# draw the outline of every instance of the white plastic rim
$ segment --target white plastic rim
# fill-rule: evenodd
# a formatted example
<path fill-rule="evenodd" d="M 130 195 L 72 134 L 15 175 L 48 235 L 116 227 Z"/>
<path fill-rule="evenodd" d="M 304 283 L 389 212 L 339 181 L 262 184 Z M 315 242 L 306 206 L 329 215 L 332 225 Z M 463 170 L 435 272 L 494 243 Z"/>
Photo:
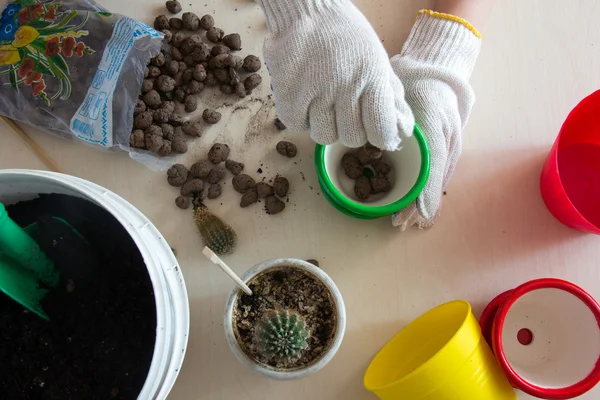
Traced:
<path fill-rule="evenodd" d="M 580 382 L 592 372 L 600 356 L 600 330 L 595 315 L 585 303 L 569 292 L 555 288 L 544 288 L 529 292 L 518 298 L 508 311 L 502 327 L 502 342 L 504 355 L 516 374 L 529 383 L 542 388 L 559 389 L 572 386 Z M 522 342 L 529 335 L 529 340 Z M 521 342 L 518 337 L 521 331 Z"/>
<path fill-rule="evenodd" d="M 280 258 L 266 261 L 251 268 L 240 277 L 243 282 L 247 283 L 259 274 L 269 269 L 288 266 L 299 269 L 313 276 L 327 287 L 331 295 L 337 315 L 336 333 L 329 349 L 315 362 L 302 369 L 290 371 L 278 371 L 258 364 L 247 356 L 240 346 L 236 338 L 233 327 L 233 310 L 239 295 L 244 293 L 237 287 L 231 291 L 226 305 L 224 319 L 224 328 L 227 342 L 231 350 L 239 361 L 254 371 L 258 373 L 274 379 L 282 380 L 297 379 L 316 373 L 328 364 L 340 348 L 345 333 L 346 323 L 346 315 L 344 302 L 340 292 L 331 278 L 321 269 L 303 260 L 288 258 Z"/>
<path fill-rule="evenodd" d="M 39 194 L 57 193 L 70 195 L 91 201 L 107 210 L 121 223 L 133 239 L 144 259 L 154 290 L 157 322 L 156 337 L 152 360 L 146 380 L 137 400 L 166 399 L 177 378 L 186 353 L 189 331 L 189 305 L 187 292 L 182 272 L 166 240 L 148 219 L 132 205 L 112 192 L 97 185 L 79 178 L 51 172 L 28 170 L 0 170 L 0 201 L 7 204 L 33 199 Z"/>
<path fill-rule="evenodd" d="M 403 140 L 403 146 L 400 150 L 393 152 L 384 152 L 382 159 L 391 166 L 393 171 L 390 175 L 390 179 L 392 184 L 392 189 L 387 193 L 382 193 L 372 196 L 366 201 L 362 201 L 357 198 L 354 192 L 355 181 L 347 177 L 344 172 L 341 162 L 342 158 L 349 150 L 348 148 L 339 142 L 326 146 L 324 156 L 324 164 L 328 176 L 337 190 L 348 198 L 358 203 L 370 206 L 383 206 L 391 204 L 405 197 L 415 185 L 421 172 L 422 164 L 422 158 L 419 143 L 414 135 Z"/>

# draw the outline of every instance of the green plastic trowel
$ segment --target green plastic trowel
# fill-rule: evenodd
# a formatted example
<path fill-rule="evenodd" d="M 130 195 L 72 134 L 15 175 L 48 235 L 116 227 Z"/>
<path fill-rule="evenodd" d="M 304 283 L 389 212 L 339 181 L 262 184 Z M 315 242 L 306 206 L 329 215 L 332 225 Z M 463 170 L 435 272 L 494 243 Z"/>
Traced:
<path fill-rule="evenodd" d="M 32 237 L 37 230 L 37 222 L 22 229 L 9 217 L 4 205 L 0 202 L 0 290 L 19 303 L 45 320 L 50 319 L 41 306 L 41 302 L 50 289 L 57 287 L 59 280 L 59 274 L 54 265 L 46 256 Z"/>

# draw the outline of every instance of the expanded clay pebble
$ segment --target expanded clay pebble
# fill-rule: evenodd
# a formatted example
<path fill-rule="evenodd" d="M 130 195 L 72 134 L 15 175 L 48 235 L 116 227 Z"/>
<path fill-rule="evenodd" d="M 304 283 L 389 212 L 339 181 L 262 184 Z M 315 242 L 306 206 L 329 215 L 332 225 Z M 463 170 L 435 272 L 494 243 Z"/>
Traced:
<path fill-rule="evenodd" d="M 143 77 L 145 78 L 143 79 L 148 78 L 150 72 L 148 67 L 146 67 L 144 71 Z"/>
<path fill-rule="evenodd" d="M 221 82 L 222 83 L 229 83 L 230 77 L 229 78 L 229 73 L 227 70 L 219 69 L 218 70 L 214 70 L 213 73 L 217 81 Z"/>
<path fill-rule="evenodd" d="M 137 129 L 131 134 L 130 139 L 130 146 L 134 148 L 144 148 L 145 146 L 145 140 L 144 131 L 139 129 Z"/>
<path fill-rule="evenodd" d="M 237 33 L 233 33 L 227 35 L 222 38 L 223 43 L 233 51 L 238 51 L 242 49 L 241 38 L 239 34 Z"/>
<path fill-rule="evenodd" d="M 362 176 L 356 180 L 354 190 L 355 194 L 359 200 L 367 200 L 370 195 L 372 191 L 371 183 L 367 177 Z"/>
<path fill-rule="evenodd" d="M 166 2 L 166 7 L 169 12 L 173 14 L 177 14 L 182 11 L 182 7 L 180 3 L 178 1 L 174 0 L 170 0 Z"/>
<path fill-rule="evenodd" d="M 216 184 L 225 177 L 225 169 L 221 166 L 216 166 L 211 169 L 211 170 L 206 179 L 208 183 L 215 184 Z"/>
<path fill-rule="evenodd" d="M 160 127 L 156 125 L 152 125 L 146 129 L 144 133 L 147 135 L 154 135 L 162 137 L 163 135 L 163 133 Z"/>
<path fill-rule="evenodd" d="M 201 196 L 204 188 L 204 182 L 200 179 L 192 179 L 185 182 L 181 188 L 180 192 L 182 196 L 191 196 L 191 195 L 196 197 Z"/>
<path fill-rule="evenodd" d="M 240 193 L 244 194 L 247 190 L 256 186 L 255 180 L 251 177 L 245 174 L 239 174 L 232 179 L 232 183 L 235 190 Z"/>
<path fill-rule="evenodd" d="M 198 105 L 196 97 L 190 95 L 186 97 L 184 102 L 185 106 L 185 111 L 189 113 L 193 112 L 197 109 Z"/>
<path fill-rule="evenodd" d="M 253 55 L 248 55 L 243 61 L 243 66 L 242 64 L 243 69 L 247 72 L 256 72 L 260 70 L 261 66 L 261 62 L 259 58 L 257 56 Z"/>
<path fill-rule="evenodd" d="M 208 15 L 204 15 L 200 20 L 200 28 L 207 30 L 211 29 L 214 25 L 214 18 L 210 15 L 206 14 Z"/>
<path fill-rule="evenodd" d="M 346 176 L 351 179 L 355 180 L 359 178 L 364 175 L 364 168 L 354 153 L 346 153 L 342 158 L 342 167 Z"/>
<path fill-rule="evenodd" d="M 168 92 L 169 92 L 175 89 L 175 81 L 172 77 L 165 75 L 161 75 L 161 76 L 157 78 L 156 85 L 155 85 L 158 90 L 159 91 L 163 93 Z"/>
<path fill-rule="evenodd" d="M 138 99 L 134 107 L 134 116 L 136 116 L 145 111 L 146 111 L 146 104 L 140 99 Z"/>
<path fill-rule="evenodd" d="M 179 154 L 184 154 L 188 151 L 187 140 L 180 127 L 179 127 L 175 129 L 175 133 L 174 138 L 172 142 L 172 152 Z"/>
<path fill-rule="evenodd" d="M 204 88 L 204 84 L 202 82 L 198 82 L 198 81 L 193 80 L 187 84 L 186 89 L 185 89 L 188 94 L 197 94 L 201 92 Z"/>
<path fill-rule="evenodd" d="M 183 123 L 182 128 L 183 132 L 187 135 L 191 136 L 198 137 L 202 136 L 203 132 L 202 125 L 197 122 L 187 121 Z"/>
<path fill-rule="evenodd" d="M 176 108 L 176 104 L 172 101 L 165 101 L 161 104 L 160 109 L 165 110 L 166 110 L 171 113 L 175 112 Z"/>
<path fill-rule="evenodd" d="M 381 193 L 386 193 L 390 191 L 391 187 L 391 183 L 388 177 L 381 175 L 377 175 L 372 178 L 371 179 L 371 185 L 374 194 Z"/>
<path fill-rule="evenodd" d="M 258 182 L 256 185 L 256 189 L 259 197 L 262 199 L 275 194 L 275 191 L 273 187 L 267 183 L 263 182 Z"/>
<path fill-rule="evenodd" d="M 385 162 L 381 160 L 373 164 L 373 169 L 375 170 L 376 174 L 386 176 L 390 174 L 392 170 L 391 166 Z"/>
<path fill-rule="evenodd" d="M 148 108 L 150 108 L 154 109 L 159 107 L 162 102 L 161 99 L 160 94 L 155 90 L 151 90 L 144 95 L 143 98 L 144 103 L 146 104 Z"/>
<path fill-rule="evenodd" d="M 280 154 L 286 157 L 291 158 L 295 157 L 297 154 L 297 148 L 293 143 L 286 141 L 280 141 L 276 146 L 276 151 Z"/>
<path fill-rule="evenodd" d="M 376 147 L 369 144 L 366 145 L 358 149 L 356 155 L 360 162 L 364 165 L 377 160 L 381 158 L 383 154 L 383 151 Z"/>
<path fill-rule="evenodd" d="M 223 94 L 230 95 L 234 93 L 234 89 L 231 85 L 227 84 L 223 84 L 218 87 Z"/>
<path fill-rule="evenodd" d="M 134 127 L 137 129 L 145 130 L 146 129 L 152 124 L 153 120 L 153 115 L 150 111 L 145 111 L 136 116 L 134 120 Z"/>
<path fill-rule="evenodd" d="M 244 208 L 249 206 L 252 204 L 256 203 L 258 200 L 258 196 L 256 188 L 249 188 L 243 195 L 240 202 L 240 207 Z"/>
<path fill-rule="evenodd" d="M 221 119 L 222 115 L 217 111 L 213 109 L 205 109 L 203 113 L 202 117 L 205 122 L 210 124 L 214 124 L 218 123 Z"/>
<path fill-rule="evenodd" d="M 243 65 L 243 61 L 244 62 L 242 58 L 238 56 L 229 54 L 227 59 L 225 61 L 225 66 L 233 68 L 234 70 L 241 69 Z M 239 81 L 239 75 L 236 73 L 237 80 Z"/>
<path fill-rule="evenodd" d="M 175 30 L 179 30 L 183 29 L 183 22 L 180 18 L 172 17 L 174 18 L 170 18 L 169 21 L 170 28 Z"/>
<path fill-rule="evenodd" d="M 187 96 L 186 90 L 182 88 L 177 88 L 174 92 L 174 99 L 179 102 L 182 103 L 186 100 L 185 99 Z"/>
<path fill-rule="evenodd" d="M 173 141 L 175 136 L 174 129 L 175 128 L 171 125 L 166 123 L 160 125 L 160 129 L 162 130 L 162 137 L 170 141 Z"/>
<path fill-rule="evenodd" d="M 207 71 L 207 75 L 205 80 L 204 83 L 208 86 L 215 86 L 219 85 L 219 82 L 212 71 Z"/>
<path fill-rule="evenodd" d="M 142 94 L 148 93 L 150 91 L 154 89 L 154 80 L 152 79 L 144 79 L 142 83 L 141 90 Z"/>
<path fill-rule="evenodd" d="M 197 31 L 199 28 L 200 20 L 196 14 L 189 12 L 187 12 L 182 15 L 183 27 L 184 29 L 192 31 Z"/>
<path fill-rule="evenodd" d="M 206 80 L 207 74 L 205 68 L 201 65 L 196 65 L 193 70 L 193 79 L 197 81 L 202 82 Z"/>
<path fill-rule="evenodd" d="M 244 164 L 242 163 L 231 160 L 227 159 L 229 160 L 226 160 L 225 165 L 226 169 L 230 171 L 233 175 L 238 175 L 242 172 L 244 168 Z"/>
<path fill-rule="evenodd" d="M 176 75 L 179 71 L 179 66 L 180 66 L 179 62 L 175 60 L 171 60 L 165 64 L 165 68 L 164 69 L 167 74 L 171 76 L 172 76 Z"/>
<path fill-rule="evenodd" d="M 226 64 L 226 62 L 228 59 L 230 55 L 228 54 L 220 54 L 210 59 L 209 64 L 209 68 L 216 69 L 221 69 L 225 68 Z"/>
<path fill-rule="evenodd" d="M 173 113 L 171 116 L 170 120 L 169 118 L 169 123 L 175 127 L 177 127 L 181 126 L 184 122 L 183 117 L 182 118 L 179 114 Z"/>
<path fill-rule="evenodd" d="M 170 154 L 172 150 L 171 142 L 164 140 L 161 136 L 153 135 L 145 135 L 145 140 L 147 149 L 156 153 L 161 156 L 165 156 Z"/>
<path fill-rule="evenodd" d="M 162 52 L 158 54 L 158 55 L 151 59 L 151 64 L 156 67 L 161 67 L 165 65 L 166 61 L 165 55 Z"/>
<path fill-rule="evenodd" d="M 161 71 L 158 67 L 154 66 L 149 66 L 148 69 L 149 71 L 148 78 L 156 78 L 161 75 Z"/>
<path fill-rule="evenodd" d="M 169 168 L 167 172 L 167 178 L 168 182 L 171 186 L 178 187 L 182 186 L 187 180 L 188 176 L 188 171 L 186 167 L 182 164 L 175 164 Z"/>
<path fill-rule="evenodd" d="M 276 118 L 274 122 L 276 128 L 280 131 L 286 130 L 287 128 L 279 118 Z"/>
<path fill-rule="evenodd" d="M 211 55 L 216 56 L 222 54 L 229 54 L 231 50 L 226 46 L 221 44 L 217 44 L 216 46 L 215 44 L 211 50 Z"/>
<path fill-rule="evenodd" d="M 234 88 L 236 95 L 241 98 L 245 98 L 247 95 L 247 93 L 245 87 L 243 83 L 240 82 L 236 84 Z"/>
<path fill-rule="evenodd" d="M 244 85 L 247 91 L 250 91 L 254 89 L 259 86 L 262 82 L 262 77 L 258 74 L 254 73 L 246 78 L 244 81 Z"/>
<path fill-rule="evenodd" d="M 312 264 L 317 267 L 320 267 L 320 265 L 318 261 L 314 259 L 309 259 L 305 261 L 309 262 L 308 263 Z"/>
<path fill-rule="evenodd" d="M 187 68 L 187 69 L 183 71 L 182 79 L 183 83 L 188 83 L 192 81 L 193 79 L 193 72 L 194 72 L 192 68 Z"/>
<path fill-rule="evenodd" d="M 285 177 L 277 176 L 274 180 L 273 185 L 274 191 L 276 195 L 283 198 L 283 197 L 288 196 L 287 195 L 289 191 L 289 181 Z"/>
<path fill-rule="evenodd" d="M 170 119 L 172 114 L 173 113 L 166 109 L 159 109 L 153 111 L 153 117 L 154 121 L 160 124 L 164 123 L 168 123 Z"/>
<path fill-rule="evenodd" d="M 268 214 L 273 215 L 277 214 L 281 212 L 285 209 L 285 203 L 275 196 L 273 195 L 274 196 L 270 196 L 265 199 L 265 209 L 267 213 Z"/>
<path fill-rule="evenodd" d="M 195 178 L 206 179 L 209 174 L 212 168 L 212 166 L 209 162 L 205 160 L 201 160 L 201 161 L 195 163 L 191 166 L 190 171 L 191 176 Z"/>
<path fill-rule="evenodd" d="M 172 34 L 171 30 L 165 29 L 160 32 L 163 33 L 164 37 L 164 41 L 168 44 L 170 44 L 172 40 L 173 32 Z"/>
<path fill-rule="evenodd" d="M 211 148 L 208 153 L 208 158 L 211 163 L 215 164 L 219 164 L 227 160 L 230 153 L 230 149 L 228 145 L 220 143 L 215 143 Z"/>
<path fill-rule="evenodd" d="M 183 32 L 181 31 L 174 33 L 171 44 L 177 48 L 180 48 L 183 44 L 187 38 L 187 35 Z"/>
<path fill-rule="evenodd" d="M 206 36 L 209 41 L 213 43 L 217 43 L 221 41 L 224 35 L 224 31 L 221 29 L 213 26 L 213 27 L 208 30 Z"/>
<path fill-rule="evenodd" d="M 222 192 L 222 188 L 220 184 L 211 184 L 208 190 L 208 194 L 207 195 L 208 199 L 214 199 L 219 198 Z"/>
<path fill-rule="evenodd" d="M 166 29 L 170 29 L 169 20 L 165 15 L 161 15 L 157 17 L 156 18 L 154 22 L 154 28 L 159 31 Z"/>
<path fill-rule="evenodd" d="M 189 197 L 185 196 L 178 196 L 175 201 L 176 206 L 180 208 L 181 209 L 188 209 L 190 204 L 190 200 Z"/>

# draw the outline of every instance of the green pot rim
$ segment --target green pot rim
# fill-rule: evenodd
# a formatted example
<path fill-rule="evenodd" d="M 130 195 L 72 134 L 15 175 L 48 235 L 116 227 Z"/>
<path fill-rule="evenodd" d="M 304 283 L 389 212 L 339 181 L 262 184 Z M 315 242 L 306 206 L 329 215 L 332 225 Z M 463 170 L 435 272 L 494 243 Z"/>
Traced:
<path fill-rule="evenodd" d="M 409 192 L 402 198 L 390 204 L 382 206 L 370 206 L 359 203 L 347 197 L 338 190 L 333 184 L 326 171 L 324 157 L 326 146 L 318 144 L 315 149 L 315 163 L 318 179 L 325 197 L 334 207 L 345 214 L 356 218 L 367 219 L 371 219 L 378 218 L 395 213 L 405 208 L 417 198 L 423 190 L 429 177 L 430 171 L 430 152 L 425 138 L 419 127 L 415 124 L 413 133 L 421 151 L 421 168 L 417 180 Z"/>

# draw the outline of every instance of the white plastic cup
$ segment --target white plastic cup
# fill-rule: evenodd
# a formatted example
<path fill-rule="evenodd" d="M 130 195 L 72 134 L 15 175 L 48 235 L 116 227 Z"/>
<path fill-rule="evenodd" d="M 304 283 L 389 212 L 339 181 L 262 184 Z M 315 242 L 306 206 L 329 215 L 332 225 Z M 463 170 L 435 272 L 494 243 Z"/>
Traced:
<path fill-rule="evenodd" d="M 40 194 L 49 194 L 53 193 L 70 195 L 88 200 L 100 206 L 110 213 L 122 224 L 134 241 L 143 257 L 154 289 L 157 323 L 155 345 L 151 365 L 144 385 L 137 400 L 166 399 L 175 382 L 184 359 L 189 335 L 189 302 L 183 275 L 170 247 L 162 235 L 146 217 L 132 205 L 112 192 L 97 185 L 79 178 L 51 172 L 30 170 L 0 170 L 0 202 L 7 204 L 33 199 Z"/>
<path fill-rule="evenodd" d="M 324 271 L 310 263 L 302 260 L 290 258 L 279 258 L 265 261 L 256 265 L 240 276 L 241 280 L 247 284 L 255 277 L 266 271 L 282 267 L 289 267 L 299 269 L 322 283 L 330 292 L 336 313 L 337 322 L 335 335 L 329 347 L 320 358 L 307 366 L 292 371 L 281 371 L 258 364 L 245 353 L 238 342 L 233 324 L 233 313 L 238 297 L 244 293 L 237 286 L 231 291 L 225 308 L 224 325 L 225 334 L 228 345 L 235 356 L 241 363 L 247 366 L 253 371 L 267 377 L 278 380 L 287 380 L 303 378 L 319 371 L 331 361 L 341 346 L 345 332 L 346 324 L 346 312 L 344 303 L 341 293 L 333 281 Z"/>

